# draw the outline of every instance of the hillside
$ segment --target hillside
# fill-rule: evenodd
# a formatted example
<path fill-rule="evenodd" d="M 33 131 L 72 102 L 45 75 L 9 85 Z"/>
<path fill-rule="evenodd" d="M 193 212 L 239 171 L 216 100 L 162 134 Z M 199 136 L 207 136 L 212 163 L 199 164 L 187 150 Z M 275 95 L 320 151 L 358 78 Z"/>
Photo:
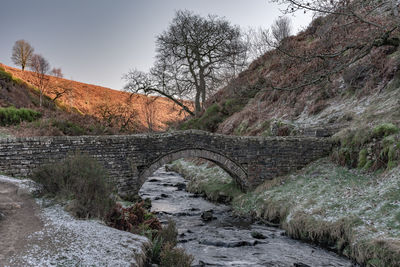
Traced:
<path fill-rule="evenodd" d="M 373 126 L 384 121 L 400 125 L 400 51 L 398 46 L 388 45 L 373 45 L 369 51 L 363 43 L 373 43 L 378 36 L 369 25 L 350 23 L 346 26 L 344 19 L 332 16 L 316 17 L 309 27 L 295 36 L 288 37 L 277 49 L 272 49 L 252 63 L 248 69 L 209 99 L 206 110 L 202 117 L 186 122 L 182 128 L 198 128 L 226 134 L 243 135 L 293 135 L 306 133 L 315 128 L 325 128 L 332 134 L 347 126 L 365 125 Z M 392 23 L 385 12 L 376 17 L 384 26 Z M 341 56 L 320 59 L 319 55 L 340 54 Z M 395 28 L 392 35 L 398 38 L 399 30 Z M 356 60 L 365 50 L 366 55 L 360 59 Z M 351 46 L 361 49 L 345 50 Z M 310 83 L 306 86 L 299 86 L 305 83 Z M 326 80 L 319 78 L 329 76 Z"/>
<path fill-rule="evenodd" d="M 148 130 L 148 124 L 151 123 L 152 130 L 156 131 L 160 131 L 164 130 L 168 127 L 168 123 L 183 119 L 185 115 L 170 101 L 161 97 L 149 97 L 137 94 L 133 96 L 127 92 L 119 91 L 99 86 L 79 82 L 51 76 L 46 76 L 49 80 L 48 87 L 50 91 L 46 94 L 52 99 L 56 96 L 54 92 L 61 91 L 66 88 L 68 92 L 57 99 L 57 103 L 65 109 L 70 111 L 74 111 L 84 115 L 89 115 L 101 120 L 111 119 L 108 113 L 118 113 L 112 115 L 132 116 L 137 126 L 135 131 L 144 131 Z M 30 85 L 35 85 L 35 78 L 32 72 L 28 71 L 23 71 L 0 63 L 0 67 L 2 67 L 16 78 L 26 82 Z M 12 99 L 12 104 L 18 106 L 18 96 Z"/>

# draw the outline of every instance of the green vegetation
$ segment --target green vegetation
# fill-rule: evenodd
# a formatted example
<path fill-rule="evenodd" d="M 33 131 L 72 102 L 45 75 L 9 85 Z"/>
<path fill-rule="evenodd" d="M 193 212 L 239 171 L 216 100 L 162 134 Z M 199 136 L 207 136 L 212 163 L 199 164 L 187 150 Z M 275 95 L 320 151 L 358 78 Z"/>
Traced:
<path fill-rule="evenodd" d="M 152 241 L 152 246 L 148 249 L 147 254 L 152 263 L 161 264 L 159 265 L 165 267 L 176 266 L 189 267 L 193 261 L 193 256 L 189 255 L 185 253 L 184 249 L 180 248 L 176 248 L 178 232 L 174 221 L 170 219 L 167 225 L 163 227 L 158 232 L 155 236 L 148 236 Z"/>
<path fill-rule="evenodd" d="M 169 165 L 168 168 L 173 170 L 183 175 L 189 182 L 187 188 L 188 191 L 194 193 L 203 194 L 210 200 L 216 202 L 222 202 L 226 203 L 231 202 L 233 198 L 242 194 L 241 190 L 238 187 L 235 182 L 227 173 L 217 166 L 211 167 L 207 166 L 207 164 L 197 165 L 195 163 L 182 160 L 178 160 Z"/>
<path fill-rule="evenodd" d="M 369 170 L 383 170 L 392 168 L 399 165 L 400 159 L 400 138 L 399 134 L 400 129 L 395 125 L 391 123 L 384 123 L 372 128 L 364 128 L 353 130 L 348 130 L 336 137 L 336 142 L 338 145 L 334 150 L 332 154 L 332 159 L 340 165 L 345 166 Z"/>
<path fill-rule="evenodd" d="M 8 107 L 6 108 L 0 108 L 0 125 L 2 126 L 15 125 L 21 123 L 22 121 L 26 121 L 31 122 L 41 117 L 41 113 L 30 109 L 22 108 L 18 109 L 14 107 Z"/>
<path fill-rule="evenodd" d="M 209 107 L 206 110 L 202 116 L 198 118 L 193 118 L 183 123 L 180 127 L 181 130 L 193 129 L 197 129 L 209 131 L 213 131 L 212 132 L 216 130 L 218 126 L 226 117 L 225 115 L 221 113 L 222 109 L 218 104 L 214 104 Z"/>
<path fill-rule="evenodd" d="M 243 109 L 243 108 L 247 102 L 247 99 L 235 98 L 230 98 L 225 101 L 221 106 L 217 103 L 210 105 L 200 117 L 190 119 L 180 125 L 180 129 L 183 130 L 192 129 L 196 129 L 214 132 L 216 131 L 220 123 L 224 121 L 228 117 L 237 112 Z"/>
<path fill-rule="evenodd" d="M 88 218 L 92 217 L 103 218 L 114 204 L 112 196 L 114 191 L 113 187 L 109 184 L 105 169 L 94 159 L 87 155 L 76 152 L 60 162 L 56 162 L 44 165 L 35 170 L 32 176 L 33 180 L 43 185 L 43 193 L 48 196 L 55 197 L 63 201 L 69 201 L 67 208 L 76 216 L 82 218 Z"/>

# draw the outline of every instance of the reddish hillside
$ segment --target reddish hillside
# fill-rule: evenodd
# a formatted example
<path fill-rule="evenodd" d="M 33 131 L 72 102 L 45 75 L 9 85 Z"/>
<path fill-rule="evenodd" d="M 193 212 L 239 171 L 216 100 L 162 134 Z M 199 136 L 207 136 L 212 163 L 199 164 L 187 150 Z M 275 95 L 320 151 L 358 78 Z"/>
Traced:
<path fill-rule="evenodd" d="M 90 115 L 101 118 L 100 109 L 105 106 L 115 107 L 130 106 L 136 112 L 139 124 L 146 129 L 148 125 L 148 120 L 152 121 L 154 125 L 153 130 L 165 130 L 170 122 L 174 122 L 183 119 L 185 115 L 173 102 L 161 96 L 154 100 L 154 96 L 150 98 L 144 95 L 136 94 L 132 96 L 128 92 L 119 91 L 104 87 L 74 81 L 56 77 L 48 76 L 49 80 L 48 88 L 56 88 L 67 87 L 71 90 L 66 94 L 59 98 L 60 103 L 68 108 L 73 108 L 78 110 L 85 115 Z M 23 80 L 32 85 L 35 85 L 35 78 L 32 72 L 28 71 L 23 71 L 0 63 L 3 68 L 14 76 Z M 52 98 L 56 95 L 47 93 Z M 151 102 L 149 111 L 149 106 L 148 102 Z"/>

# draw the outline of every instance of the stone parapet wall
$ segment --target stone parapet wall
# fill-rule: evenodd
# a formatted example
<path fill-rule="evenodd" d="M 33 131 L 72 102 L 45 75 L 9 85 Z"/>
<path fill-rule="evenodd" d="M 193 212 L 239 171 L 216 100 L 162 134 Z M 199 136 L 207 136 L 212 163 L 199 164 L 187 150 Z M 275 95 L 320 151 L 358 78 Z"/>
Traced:
<path fill-rule="evenodd" d="M 157 134 L 118 136 L 77 136 L 14 138 L 0 139 L 0 172 L 17 177 L 26 177 L 37 167 L 43 164 L 59 161 L 75 151 L 80 151 L 86 153 L 99 160 L 105 167 L 111 179 L 117 183 L 121 196 L 127 196 L 132 195 L 138 191 L 148 176 L 161 165 L 183 157 L 198 157 L 210 160 L 222 167 L 244 188 L 254 187 L 264 181 L 302 167 L 314 160 L 328 155 L 332 147 L 331 139 L 323 138 L 301 137 L 240 137 L 215 134 L 194 130 Z"/>

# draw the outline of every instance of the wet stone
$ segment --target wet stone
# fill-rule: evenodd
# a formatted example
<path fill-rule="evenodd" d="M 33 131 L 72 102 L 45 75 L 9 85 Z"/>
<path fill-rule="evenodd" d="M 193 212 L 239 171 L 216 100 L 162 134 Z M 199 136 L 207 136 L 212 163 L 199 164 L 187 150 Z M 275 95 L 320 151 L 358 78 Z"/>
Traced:
<path fill-rule="evenodd" d="M 213 214 L 213 210 L 207 210 L 209 211 L 204 211 L 201 215 L 202 220 L 206 222 L 211 221 L 215 219 L 216 219 Z"/>
<path fill-rule="evenodd" d="M 257 231 L 252 231 L 251 234 L 252 237 L 256 239 L 266 239 L 267 237 L 261 233 Z"/>
<path fill-rule="evenodd" d="M 175 187 L 179 190 L 185 190 L 186 188 L 186 184 L 182 183 L 178 183 L 173 186 Z"/>

